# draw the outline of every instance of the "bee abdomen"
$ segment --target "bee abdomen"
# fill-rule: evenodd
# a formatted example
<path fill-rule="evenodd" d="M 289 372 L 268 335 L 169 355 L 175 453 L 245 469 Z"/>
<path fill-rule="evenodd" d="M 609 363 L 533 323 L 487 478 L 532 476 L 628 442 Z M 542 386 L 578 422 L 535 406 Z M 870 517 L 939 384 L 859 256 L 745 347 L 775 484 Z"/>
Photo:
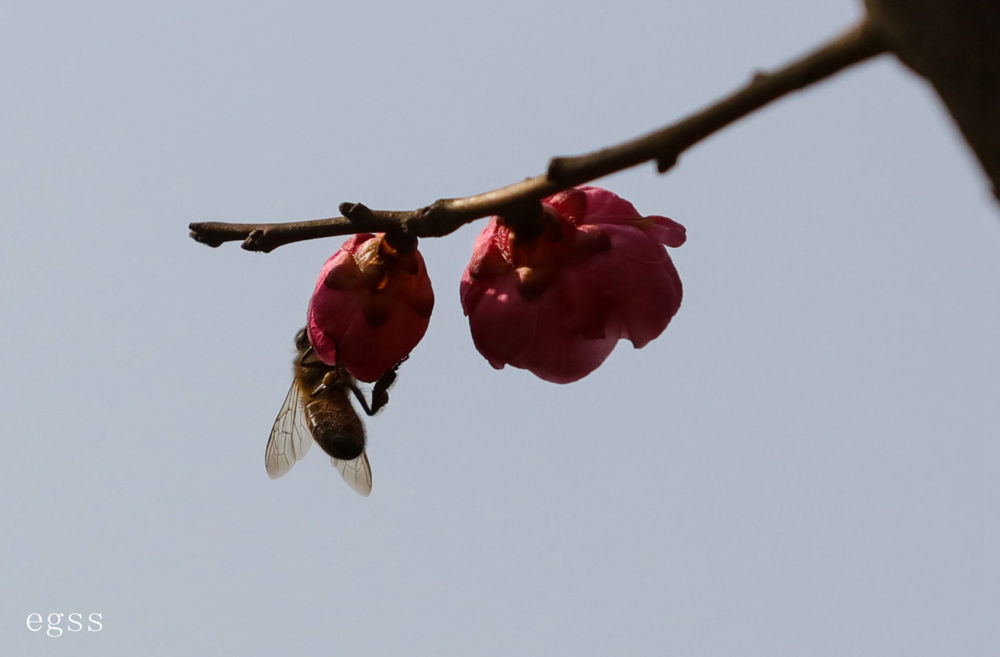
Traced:
<path fill-rule="evenodd" d="M 353 460 L 361 454 L 365 446 L 365 433 L 363 424 L 344 395 L 343 404 L 337 404 L 326 398 L 315 398 L 305 405 L 306 418 L 316 443 L 330 456 L 340 460 Z"/>

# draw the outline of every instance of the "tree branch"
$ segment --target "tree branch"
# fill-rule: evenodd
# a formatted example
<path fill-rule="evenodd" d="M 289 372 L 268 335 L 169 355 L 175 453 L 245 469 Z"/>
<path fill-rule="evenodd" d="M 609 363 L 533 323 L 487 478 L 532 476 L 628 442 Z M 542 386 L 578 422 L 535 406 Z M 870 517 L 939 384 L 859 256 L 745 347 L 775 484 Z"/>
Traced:
<path fill-rule="evenodd" d="M 341 204 L 339 209 L 344 216 L 301 222 L 254 224 L 238 224 L 219 222 L 190 223 L 191 238 L 213 247 L 228 241 L 241 240 L 245 250 L 267 252 L 291 242 L 363 232 L 400 232 L 413 237 L 443 236 L 476 219 L 504 212 L 527 201 L 536 201 L 563 190 L 654 159 L 661 173 L 670 169 L 685 150 L 738 119 L 791 92 L 819 81 L 841 70 L 885 51 L 884 43 L 867 21 L 863 21 L 814 51 L 771 73 L 758 72 L 748 84 L 705 108 L 669 126 L 618 145 L 576 157 L 556 157 L 550 161 L 547 172 L 495 190 L 463 198 L 441 199 L 428 206 L 412 211 L 373 211 L 360 204 Z"/>

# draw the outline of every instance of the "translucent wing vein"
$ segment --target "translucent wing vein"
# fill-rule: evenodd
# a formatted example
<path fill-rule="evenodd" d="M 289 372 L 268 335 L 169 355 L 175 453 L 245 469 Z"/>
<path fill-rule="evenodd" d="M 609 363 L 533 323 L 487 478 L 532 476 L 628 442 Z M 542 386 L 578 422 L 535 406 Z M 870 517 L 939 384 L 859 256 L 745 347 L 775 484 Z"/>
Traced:
<path fill-rule="evenodd" d="M 350 460 L 341 460 L 334 458 L 331 459 L 334 466 L 340 473 L 345 482 L 354 490 L 363 496 L 368 496 L 372 489 L 372 475 L 369 461 L 365 450 L 357 458 Z"/>
<path fill-rule="evenodd" d="M 311 434 L 306 424 L 300 389 L 297 383 L 293 382 L 273 425 L 265 451 L 265 464 L 268 475 L 272 478 L 280 477 L 289 471 L 295 462 L 303 458 L 308 451 L 313 441 Z"/>

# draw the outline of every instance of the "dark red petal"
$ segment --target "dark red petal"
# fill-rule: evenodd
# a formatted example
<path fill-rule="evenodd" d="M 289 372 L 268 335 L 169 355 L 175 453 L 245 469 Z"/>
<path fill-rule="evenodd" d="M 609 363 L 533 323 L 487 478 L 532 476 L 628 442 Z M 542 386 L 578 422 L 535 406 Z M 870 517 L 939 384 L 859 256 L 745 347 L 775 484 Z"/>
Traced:
<path fill-rule="evenodd" d="M 568 383 L 579 380 L 600 366 L 613 349 L 617 340 L 617 336 L 607 336 L 601 339 L 586 339 L 574 334 L 568 334 L 561 330 L 558 314 L 564 309 L 554 305 L 542 308 L 537 320 L 534 338 L 528 348 L 520 356 L 509 361 L 512 366 L 527 369 L 543 379 L 555 383 Z"/>
<path fill-rule="evenodd" d="M 482 288 L 476 291 L 478 299 L 474 307 L 467 310 L 474 343 L 478 350 L 495 367 L 499 368 L 517 358 L 530 346 L 534 338 L 538 306 L 523 300 L 518 291 L 515 277 L 511 276 L 495 280 L 490 284 L 475 281 L 471 285 Z"/>
<path fill-rule="evenodd" d="M 588 199 L 582 188 L 572 188 L 556 194 L 543 200 L 544 203 L 556 209 L 563 218 L 575 224 L 585 223 L 585 215 L 589 213 L 588 203 Z"/>
<path fill-rule="evenodd" d="M 589 291 L 592 304 L 602 300 L 606 305 L 608 333 L 631 340 L 635 346 L 641 347 L 660 334 L 678 309 L 681 299 L 680 280 L 665 249 L 642 231 L 630 226 L 605 225 L 605 229 L 611 240 L 612 246 L 608 253 L 598 255 L 578 265 L 571 271 L 576 284 Z"/>
<path fill-rule="evenodd" d="M 368 326 L 359 313 L 341 342 L 341 353 L 343 366 L 357 379 L 368 382 L 374 382 L 410 352 L 423 336 L 428 325 L 428 319 L 417 315 L 404 307 L 397 309 L 391 320 L 378 327 Z"/>
<path fill-rule="evenodd" d="M 587 210 L 586 215 L 582 223 L 589 224 L 610 223 L 617 224 L 626 223 L 641 216 L 635 208 L 632 203 L 609 191 L 598 187 L 589 186 L 579 188 L 586 196 L 586 204 Z"/>
<path fill-rule="evenodd" d="M 686 230 L 684 226 L 677 222 L 666 217 L 655 215 L 644 217 L 643 226 L 646 232 L 663 244 L 672 247 L 678 247 L 684 244 L 686 240 Z"/>

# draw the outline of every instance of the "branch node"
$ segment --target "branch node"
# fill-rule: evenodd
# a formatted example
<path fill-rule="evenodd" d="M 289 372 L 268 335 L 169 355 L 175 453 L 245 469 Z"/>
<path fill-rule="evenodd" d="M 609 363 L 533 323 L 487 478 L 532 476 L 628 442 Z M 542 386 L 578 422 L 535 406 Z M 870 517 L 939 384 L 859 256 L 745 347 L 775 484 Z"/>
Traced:
<path fill-rule="evenodd" d="M 385 231 L 385 240 L 393 249 L 402 254 L 406 254 L 411 253 L 416 250 L 418 243 L 418 238 L 401 228 L 394 230 L 389 230 Z"/>
<path fill-rule="evenodd" d="M 257 251 L 268 252 L 264 247 L 264 242 L 266 234 L 264 230 L 258 228 L 250 231 L 245 238 L 240 247 L 248 251 Z"/>
<path fill-rule="evenodd" d="M 504 224 L 510 228 L 520 242 L 530 242 L 540 235 L 543 228 L 541 219 L 543 211 L 543 207 L 541 201 L 533 199 L 519 199 L 502 208 L 497 212 Z"/>
<path fill-rule="evenodd" d="M 441 228 L 437 225 L 441 222 L 442 217 L 446 217 L 448 213 L 449 199 L 438 199 L 429 205 L 420 208 L 413 212 L 411 216 L 404 220 L 404 226 L 408 227 L 411 223 L 425 226 L 432 234 Z"/>
<path fill-rule="evenodd" d="M 670 153 L 659 156 L 656 160 L 656 168 L 658 173 L 661 174 L 665 173 L 676 165 L 678 161 L 679 155 L 678 153 Z"/>
<path fill-rule="evenodd" d="M 562 157 L 553 157 L 549 163 L 546 172 L 546 178 L 557 185 L 562 185 L 566 183 L 563 177 L 565 172 L 565 163 L 568 158 Z"/>
<path fill-rule="evenodd" d="M 189 236 L 196 241 L 210 247 L 215 248 L 223 244 L 226 240 L 216 237 L 211 236 L 209 232 L 205 228 L 204 224 L 199 222 L 189 223 Z"/>
<path fill-rule="evenodd" d="M 353 222 L 371 221 L 374 217 L 374 214 L 372 210 L 362 203 L 354 203 L 344 202 L 337 207 L 344 217 Z"/>

